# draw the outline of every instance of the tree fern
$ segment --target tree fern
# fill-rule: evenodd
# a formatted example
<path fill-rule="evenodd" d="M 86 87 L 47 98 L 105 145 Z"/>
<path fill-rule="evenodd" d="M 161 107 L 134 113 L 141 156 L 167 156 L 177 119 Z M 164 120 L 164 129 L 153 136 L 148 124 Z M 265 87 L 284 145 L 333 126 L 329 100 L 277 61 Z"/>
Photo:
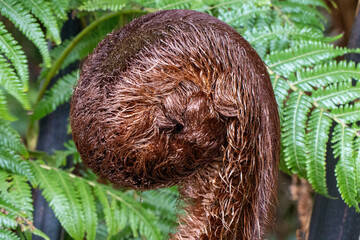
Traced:
<path fill-rule="evenodd" d="M 0 0 L 0 12 L 5 16 L 9 18 L 15 25 L 21 31 L 36 45 L 39 50 L 43 58 L 45 65 L 49 67 L 51 65 L 50 58 L 44 34 L 41 29 L 35 18 L 31 14 L 28 9 L 27 11 L 22 4 L 16 0 Z"/>

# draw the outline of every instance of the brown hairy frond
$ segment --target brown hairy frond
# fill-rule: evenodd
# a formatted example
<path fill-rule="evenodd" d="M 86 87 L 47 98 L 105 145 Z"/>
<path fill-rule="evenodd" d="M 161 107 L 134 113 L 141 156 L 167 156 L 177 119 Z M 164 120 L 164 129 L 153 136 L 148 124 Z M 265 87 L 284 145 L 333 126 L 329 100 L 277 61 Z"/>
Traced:
<path fill-rule="evenodd" d="M 146 15 L 107 35 L 85 62 L 71 102 L 70 121 L 74 140 L 84 163 L 96 173 L 118 186 L 142 190 L 179 185 L 180 192 L 186 204 L 186 216 L 180 216 L 178 231 L 169 238 L 174 239 L 261 239 L 274 221 L 273 215 L 278 167 L 280 140 L 279 120 L 276 103 L 270 80 L 264 64 L 253 48 L 233 29 L 221 21 L 206 14 L 188 10 L 167 10 Z"/>

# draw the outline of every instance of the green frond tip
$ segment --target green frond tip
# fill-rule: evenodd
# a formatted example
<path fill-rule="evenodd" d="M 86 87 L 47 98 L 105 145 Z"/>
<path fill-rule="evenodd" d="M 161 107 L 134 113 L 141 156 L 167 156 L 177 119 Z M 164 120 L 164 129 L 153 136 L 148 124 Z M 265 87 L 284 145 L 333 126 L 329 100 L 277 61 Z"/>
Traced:
<path fill-rule="evenodd" d="M 308 179 L 312 186 L 315 191 L 325 196 L 329 197 L 329 196 L 326 184 L 326 167 L 325 169 L 326 153 L 327 144 L 329 137 L 329 132 L 332 121 L 326 114 L 323 109 L 316 108 L 311 114 L 310 119 L 308 125 L 308 131 L 309 131 L 306 135 L 306 149 L 307 153 L 306 167 L 307 175 Z"/>
<path fill-rule="evenodd" d="M 37 120 L 49 114 L 55 110 L 58 106 L 64 103 L 69 100 L 72 94 L 74 85 L 75 85 L 77 78 L 77 71 L 75 71 L 57 80 L 56 84 L 50 89 L 51 90 L 46 91 L 45 95 L 42 99 L 36 106 L 32 117 Z"/>
<path fill-rule="evenodd" d="M 276 100 L 279 107 L 278 109 L 280 116 L 283 116 L 283 113 L 284 103 L 288 94 L 288 90 L 290 89 L 290 85 L 284 80 L 279 76 L 273 73 L 271 74 L 270 75 L 270 80 L 271 78 L 273 88 L 275 95 Z"/>
<path fill-rule="evenodd" d="M 5 90 L 19 101 L 26 110 L 30 110 L 31 108 L 30 100 L 29 99 L 27 93 L 23 91 L 23 86 L 17 75 L 15 74 L 14 70 L 2 55 L 0 53 L 0 86 L 2 86 Z"/>
<path fill-rule="evenodd" d="M 53 11 L 59 19 L 63 20 L 67 20 L 67 14 L 69 10 L 69 0 L 50 0 Z"/>
<path fill-rule="evenodd" d="M 5 97 L 4 93 L 0 87 L 0 119 L 8 120 L 9 121 L 14 121 L 18 119 L 10 113 L 8 108 L 8 104 Z"/>
<path fill-rule="evenodd" d="M 354 147 L 355 153 L 354 152 L 355 164 L 355 176 L 356 190 L 357 194 L 356 199 L 359 203 L 360 201 L 360 139 L 358 136 L 355 141 Z"/>
<path fill-rule="evenodd" d="M 105 191 L 98 187 L 94 187 L 94 191 L 96 195 L 103 207 L 103 210 L 107 227 L 109 237 L 115 235 L 117 231 L 116 224 L 116 220 L 114 216 L 114 209 L 111 208 L 106 195 Z"/>
<path fill-rule="evenodd" d="M 16 152 L 27 158 L 29 155 L 27 149 L 23 143 L 18 132 L 10 126 L 9 122 L 0 119 L 0 150 L 3 149 L 7 148 Z"/>
<path fill-rule="evenodd" d="M 90 186 L 83 179 L 77 178 L 75 181 L 76 188 L 78 192 L 78 196 L 80 196 L 80 198 L 82 209 L 84 225 L 86 233 L 86 239 L 91 240 L 95 240 L 97 223 L 97 216 L 95 203 L 95 199 Z"/>
<path fill-rule="evenodd" d="M 21 0 L 21 3 L 28 9 L 32 12 L 35 17 L 37 17 L 46 28 L 47 29 L 57 45 L 61 43 L 60 31 L 53 12 L 49 2 L 48 2 L 41 0 Z"/>
<path fill-rule="evenodd" d="M 355 159 L 353 153 L 353 143 L 355 135 L 354 131 L 345 126 L 339 124 L 335 126 L 332 140 L 334 157 L 340 159 L 336 165 L 335 170 L 337 181 L 337 185 L 343 199 L 350 207 L 352 206 L 357 210 L 355 211 L 360 211 L 357 199 L 356 179 L 355 166 Z"/>
<path fill-rule="evenodd" d="M 82 6 L 79 7 L 79 10 L 83 11 L 87 11 L 106 10 L 110 10 L 115 12 L 120 10 L 124 8 L 126 6 L 127 2 L 126 0 L 88 0 L 84 2 Z"/>
<path fill-rule="evenodd" d="M 42 194 L 49 203 L 64 229 L 75 239 L 83 239 L 84 235 L 84 226 L 82 220 L 81 206 L 79 204 L 77 195 L 73 185 L 69 178 L 66 174 L 62 172 L 60 173 L 61 170 L 53 170 L 47 166 L 43 165 L 40 166 L 37 162 L 32 162 L 32 167 L 35 179 L 37 183 L 43 191 L 42 190 Z"/>
<path fill-rule="evenodd" d="M 20 240 L 20 238 L 13 232 L 9 230 L 5 229 L 0 229 L 0 239 L 5 240 Z"/>
<path fill-rule="evenodd" d="M 314 88 L 321 88 L 331 84 L 342 82 L 351 82 L 353 77 L 355 79 L 360 79 L 360 66 L 356 67 L 355 63 L 350 61 L 342 61 L 338 62 L 336 61 L 332 61 L 328 63 L 316 65 L 312 68 L 303 69 L 295 74 L 290 75 L 289 80 L 294 85 L 300 88 L 304 91 L 313 91 Z"/>
<path fill-rule="evenodd" d="M 27 177 L 21 176 L 15 174 L 11 174 L 1 171 L 0 172 L 0 195 L 1 199 L 12 204 L 15 208 L 19 209 L 26 214 L 26 218 L 32 220 L 33 205 L 32 202 L 32 194 L 30 186 L 27 182 Z"/>
<path fill-rule="evenodd" d="M 354 123 L 360 121 L 360 104 L 358 103 L 354 103 L 356 104 L 346 105 L 345 106 L 332 110 L 331 109 L 331 114 L 336 118 L 340 120 L 344 123 L 347 124 Z"/>
<path fill-rule="evenodd" d="M 287 49 L 283 51 L 276 51 L 267 56 L 265 60 L 269 66 L 271 70 L 275 71 L 276 73 L 285 77 L 289 77 L 290 74 L 294 72 L 302 69 L 305 67 L 312 66 L 316 64 L 320 64 L 322 61 L 353 52 L 358 54 L 360 51 L 359 49 L 351 49 L 336 47 L 330 44 L 321 42 L 305 41 L 301 41 L 297 46 Z"/>
<path fill-rule="evenodd" d="M 21 80 L 23 85 L 23 90 L 24 92 L 28 91 L 29 85 L 29 73 L 26 55 L 19 44 L 13 37 L 6 29 L 2 22 L 0 22 L 0 51 L 10 60 Z"/>
<path fill-rule="evenodd" d="M 316 103 L 325 108 L 330 109 L 334 109 L 338 108 L 338 106 L 360 98 L 360 85 L 358 81 L 356 86 L 352 86 L 351 81 L 332 85 L 326 88 L 324 89 L 326 90 L 320 89 L 313 92 L 312 97 L 315 101 Z"/>
<path fill-rule="evenodd" d="M 0 10 L 1 14 L 9 18 L 14 24 L 25 36 L 31 40 L 34 45 L 38 48 L 47 68 L 51 66 L 51 61 L 47 45 L 44 34 L 42 31 L 40 26 L 37 21 L 29 11 L 25 9 L 22 4 L 15 0 L 0 0 Z"/>
<path fill-rule="evenodd" d="M 301 177 L 306 177 L 306 163 L 305 138 L 305 134 L 307 115 L 312 107 L 311 100 L 307 95 L 298 92 L 294 92 L 290 95 L 290 99 L 287 101 L 287 105 L 284 110 L 284 116 L 282 124 L 282 142 L 284 146 L 285 161 L 287 166 L 293 173 L 297 174 Z"/>

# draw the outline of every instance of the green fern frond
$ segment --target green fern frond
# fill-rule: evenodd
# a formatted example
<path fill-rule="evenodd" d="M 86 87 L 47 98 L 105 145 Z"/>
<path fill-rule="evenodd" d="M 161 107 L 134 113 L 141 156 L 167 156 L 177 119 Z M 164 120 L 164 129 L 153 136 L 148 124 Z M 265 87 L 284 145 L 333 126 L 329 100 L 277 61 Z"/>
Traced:
<path fill-rule="evenodd" d="M 103 207 L 103 210 L 105 218 L 106 226 L 107 224 L 108 235 L 111 236 L 115 234 L 116 234 L 116 220 L 114 216 L 114 209 L 111 208 L 107 198 L 106 194 L 104 190 L 98 187 L 94 187 L 94 191 L 96 195 Z"/>
<path fill-rule="evenodd" d="M 360 49 L 348 49 L 344 48 L 336 47 L 330 44 L 321 42 L 301 41 L 298 46 L 287 49 L 283 51 L 276 51 L 267 56 L 265 60 L 271 70 L 275 71 L 276 73 L 285 77 L 289 77 L 290 73 L 300 70 L 305 67 L 320 63 L 325 60 L 330 59 L 352 52 L 356 53 L 360 52 Z"/>
<path fill-rule="evenodd" d="M 42 190 L 42 194 L 49 203 L 53 210 L 56 216 L 59 220 L 61 224 L 65 229 L 73 238 L 78 239 L 82 239 L 84 233 L 82 229 L 77 230 L 79 225 L 81 228 L 81 223 L 78 222 L 81 220 L 81 208 L 78 203 L 75 203 L 74 197 L 68 195 L 76 194 L 75 189 L 74 192 L 69 192 L 69 189 L 73 189 L 75 187 L 69 187 L 70 183 L 64 179 L 64 177 L 56 171 L 49 168 L 45 169 L 43 168 L 47 166 L 40 166 L 36 163 L 33 163 L 32 166 L 34 176 L 38 184 Z"/>
<path fill-rule="evenodd" d="M 41 0 L 21 0 L 21 3 L 28 9 L 32 12 L 35 17 L 37 17 L 50 33 L 56 44 L 60 44 L 61 42 L 60 31 L 53 12 L 49 2 Z"/>
<path fill-rule="evenodd" d="M 81 179 L 77 178 L 76 180 L 75 178 L 75 184 L 77 191 L 77 195 L 81 197 L 80 198 L 82 209 L 84 227 L 86 231 L 86 239 L 91 240 L 95 240 L 97 223 L 97 216 L 95 203 L 95 199 L 92 193 L 90 186 Z"/>
<path fill-rule="evenodd" d="M 79 7 L 79 10 L 84 11 L 89 11 L 104 10 L 108 10 L 116 12 L 124 8 L 128 2 L 125 0 L 88 0 L 84 2 L 82 6 Z"/>
<path fill-rule="evenodd" d="M 354 154 L 355 164 L 355 178 L 356 190 L 357 194 L 356 199 L 359 203 L 360 201 L 360 138 L 356 138 L 354 145 L 354 150 L 355 150 Z"/>
<path fill-rule="evenodd" d="M 9 230 L 5 229 L 0 229 L 0 239 L 5 240 L 20 240 L 20 238 L 14 233 Z M 1 227 L 1 222 L 0 225 Z"/>
<path fill-rule="evenodd" d="M 75 239 L 81 240 L 84 238 L 84 234 L 85 232 L 83 219 L 82 212 L 82 208 L 80 202 L 79 197 L 72 182 L 69 178 L 68 175 L 60 171 L 54 171 L 54 173 L 63 191 L 62 191 L 67 200 L 69 211 L 67 214 L 72 217 L 71 218 L 72 220 L 70 229 L 68 224 L 66 229 L 64 225 L 64 227 L 71 237 Z"/>
<path fill-rule="evenodd" d="M 9 18 L 21 32 L 23 32 L 25 36 L 29 38 L 39 50 L 42 57 L 46 66 L 49 67 L 51 66 L 51 63 L 47 45 L 44 34 L 41 29 L 35 18 L 16 0 L 0 0 L 0 12 L 5 16 Z"/>
<path fill-rule="evenodd" d="M 17 209 L 21 209 L 26 214 L 27 218 L 32 219 L 32 215 L 33 209 L 31 188 L 27 182 L 27 178 L 23 176 L 15 175 L 16 174 L 11 175 L 5 172 L 0 171 L 0 197 L 5 201 L 13 204 Z"/>
<path fill-rule="evenodd" d="M 333 147 L 334 157 L 339 159 L 338 163 L 337 163 L 335 168 L 335 172 L 337 179 L 337 185 L 343 199 L 350 207 L 352 206 L 357 210 L 355 211 L 360 211 L 358 204 L 357 197 L 357 192 L 355 168 L 355 160 L 353 154 L 353 141 L 356 134 L 345 126 L 339 124 L 334 128 L 332 143 L 334 144 Z"/>
<path fill-rule="evenodd" d="M 341 105 L 360 98 L 360 84 L 355 85 L 357 86 L 353 86 L 352 87 L 351 82 L 345 83 L 347 82 L 342 82 L 344 83 L 335 84 L 328 87 L 324 90 L 322 89 L 316 90 L 318 91 L 313 92 L 312 98 L 314 99 L 316 103 L 325 108 L 330 109 L 334 109 L 338 107 L 338 105 Z"/>
<path fill-rule="evenodd" d="M 266 15 L 270 10 L 270 7 L 265 5 L 266 6 L 257 6 L 253 4 L 244 4 L 243 6 L 239 7 L 230 8 L 224 7 L 222 4 L 221 7 L 217 9 L 219 13 L 218 18 L 223 21 L 237 29 L 242 29 L 240 28 L 249 29 L 248 26 L 252 26 L 253 27 L 255 19 L 260 16 Z"/>
<path fill-rule="evenodd" d="M 304 91 L 311 91 L 315 88 L 320 88 L 330 84 L 341 82 L 350 82 L 352 78 L 360 79 L 360 66 L 356 67 L 355 63 L 350 61 L 342 61 L 338 62 L 336 61 L 332 61 L 325 64 L 320 64 L 308 69 L 304 69 L 300 71 L 295 74 L 290 75 L 289 80 L 294 85 L 300 88 Z"/>
<path fill-rule="evenodd" d="M 19 79 L 14 70 L 2 55 L 0 53 L 0 86 L 2 86 L 6 91 L 17 99 L 27 111 L 31 109 L 30 101 L 26 92 L 23 91 L 24 87 L 22 83 Z"/>
<path fill-rule="evenodd" d="M 69 0 L 50 0 L 53 11 L 59 19 L 66 20 L 68 18 L 67 16 L 69 9 Z"/>
<path fill-rule="evenodd" d="M 8 102 L 7 104 L 6 97 L 5 98 L 4 93 L 0 87 L 0 119 L 8 120 L 9 121 L 14 121 L 18 119 L 12 115 L 9 111 L 8 106 Z"/>
<path fill-rule="evenodd" d="M 283 1 L 277 1 L 277 2 L 273 4 L 275 5 L 280 9 L 282 14 L 291 16 L 291 22 L 295 24 L 300 27 L 307 26 L 324 30 L 324 27 L 322 23 L 324 20 L 324 16 L 314 7 L 310 7 L 310 6 L 295 2 Z"/>
<path fill-rule="evenodd" d="M 6 121 L 0 119 L 0 152 L 2 150 L 1 149 L 8 148 L 15 151 L 15 152 L 19 153 L 24 156 L 27 157 L 29 156 L 27 149 L 22 142 L 18 132 L 10 126 L 10 124 Z"/>
<path fill-rule="evenodd" d="M 341 120 L 342 122 L 347 124 L 356 122 L 360 120 L 360 104 L 358 103 L 357 103 L 350 105 L 346 105 L 340 108 L 339 108 L 332 110 L 331 111 L 332 115 L 336 118 Z"/>
<path fill-rule="evenodd" d="M 17 223 L 12 216 L 10 216 L 5 212 L 8 212 L 5 207 L 4 209 L 3 206 L 0 202 L 0 210 L 3 210 L 5 213 L 4 213 L 0 212 L 0 226 L 5 228 L 14 229 L 17 227 Z"/>
<path fill-rule="evenodd" d="M 322 7 L 323 8 L 328 9 L 328 8 L 326 4 L 323 0 L 288 0 L 288 2 L 292 2 L 304 5 L 310 5 L 318 7 Z"/>
<path fill-rule="evenodd" d="M 27 59 L 24 52 L 19 44 L 6 29 L 2 22 L 0 22 L 0 51 L 10 60 L 14 67 L 22 82 L 23 86 L 23 91 L 28 91 L 29 73 L 27 62 Z"/>
<path fill-rule="evenodd" d="M 306 162 L 305 139 L 305 134 L 307 115 L 310 110 L 312 106 L 310 98 L 304 94 L 296 92 L 294 92 L 290 95 L 290 99 L 287 101 L 287 105 L 284 110 L 284 114 L 282 132 L 282 141 L 284 145 L 285 162 L 288 167 L 292 172 L 297 174 L 301 177 L 306 177 Z"/>
<path fill-rule="evenodd" d="M 270 74 L 270 80 L 271 78 L 273 88 L 275 95 L 276 100 L 279 107 L 278 109 L 280 117 L 281 116 L 283 116 L 283 109 L 284 103 L 288 95 L 288 92 L 290 88 L 289 84 L 277 75 L 273 73 Z"/>
<path fill-rule="evenodd" d="M 140 204 L 131 196 L 129 196 L 119 191 L 115 191 L 111 189 L 108 190 L 115 195 L 117 200 L 121 203 L 121 210 L 127 212 L 128 212 L 129 222 L 131 228 L 134 233 L 138 231 L 142 235 L 147 236 L 151 240 L 159 240 L 164 239 L 155 224 L 155 219 L 154 215 L 149 212 L 147 212 L 137 206 Z"/>
<path fill-rule="evenodd" d="M 329 136 L 329 131 L 331 126 L 332 120 L 326 116 L 326 112 L 322 109 L 315 109 L 311 114 L 308 125 L 308 131 L 309 131 L 306 135 L 306 143 L 307 155 L 306 168 L 308 179 L 315 191 L 325 196 L 329 196 L 326 184 L 326 171 L 325 167 L 326 153 L 326 148 Z"/>
<path fill-rule="evenodd" d="M 28 161 L 24 160 L 16 153 L 10 149 L 6 147 L 0 147 L 0 169 L 13 173 L 18 174 L 24 176 L 26 176 L 30 182 L 33 182 L 33 177 L 31 169 L 29 165 Z"/>
<path fill-rule="evenodd" d="M 32 117 L 37 120 L 49 114 L 55 110 L 58 106 L 64 103 L 69 100 L 72 94 L 74 85 L 77 79 L 77 73 L 78 72 L 74 71 L 58 80 L 52 88 L 46 92 L 46 95 L 42 99 L 36 106 Z"/>

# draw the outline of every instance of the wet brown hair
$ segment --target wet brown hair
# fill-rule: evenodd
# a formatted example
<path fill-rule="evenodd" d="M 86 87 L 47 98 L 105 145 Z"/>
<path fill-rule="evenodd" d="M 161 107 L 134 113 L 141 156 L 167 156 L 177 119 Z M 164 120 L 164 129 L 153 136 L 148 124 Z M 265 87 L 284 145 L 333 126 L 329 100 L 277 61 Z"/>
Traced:
<path fill-rule="evenodd" d="M 274 220 L 273 215 L 278 167 L 280 135 L 277 107 L 270 80 L 265 65 L 252 47 L 233 29 L 221 21 L 206 14 L 188 10 L 170 10 L 148 14 L 109 34 L 99 44 L 83 65 L 79 81 L 71 101 L 70 121 L 74 140 L 84 163 L 96 173 L 118 186 L 142 190 L 179 185 L 180 193 L 186 204 L 186 215 L 180 217 L 178 231 L 169 238 L 174 239 L 261 239 Z"/>

